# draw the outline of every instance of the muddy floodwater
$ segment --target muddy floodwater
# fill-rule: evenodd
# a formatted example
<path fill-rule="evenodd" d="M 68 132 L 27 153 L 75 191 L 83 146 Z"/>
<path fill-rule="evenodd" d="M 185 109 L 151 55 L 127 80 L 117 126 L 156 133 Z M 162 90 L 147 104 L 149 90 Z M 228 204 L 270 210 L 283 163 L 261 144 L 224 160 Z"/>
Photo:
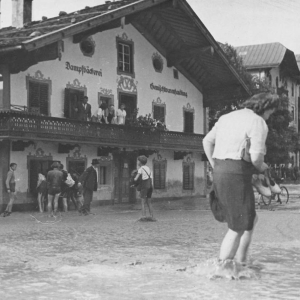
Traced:
<path fill-rule="evenodd" d="M 8 217 L 0 219 L 0 278 L 1 284 L 0 299 L 171 299 L 235 299 L 239 300 L 262 299 L 300 299 L 300 211 L 297 207 L 300 198 L 291 200 L 290 208 L 275 207 L 273 211 L 265 209 L 258 211 L 259 220 L 252 244 L 249 266 L 239 280 L 232 280 L 210 276 L 214 266 L 213 261 L 218 255 L 219 245 L 226 231 L 226 225 L 217 223 L 212 217 L 204 198 L 202 204 L 186 201 L 173 203 L 155 204 L 157 222 L 137 222 L 141 212 L 132 207 L 121 206 L 92 208 L 96 215 L 80 216 L 74 211 L 69 212 L 54 219 L 38 213 L 17 212 Z"/>

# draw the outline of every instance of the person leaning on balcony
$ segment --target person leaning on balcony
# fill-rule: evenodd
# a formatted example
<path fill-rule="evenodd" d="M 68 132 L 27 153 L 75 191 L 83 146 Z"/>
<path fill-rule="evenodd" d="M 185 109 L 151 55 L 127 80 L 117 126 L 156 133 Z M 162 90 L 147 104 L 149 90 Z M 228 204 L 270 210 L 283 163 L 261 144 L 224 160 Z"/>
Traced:
<path fill-rule="evenodd" d="M 116 113 L 117 120 L 117 124 L 120 125 L 125 125 L 126 117 L 125 105 L 123 102 L 120 106 L 120 110 L 119 108 Z"/>
<path fill-rule="evenodd" d="M 114 106 L 112 103 L 109 107 L 108 112 L 107 120 L 109 124 L 115 124 L 117 123 L 116 119 L 116 115 Z"/>
<path fill-rule="evenodd" d="M 243 104 L 244 108 L 224 115 L 220 118 L 213 128 L 206 136 L 203 141 L 204 151 L 213 169 L 213 186 L 216 198 L 219 203 L 221 208 L 222 218 L 228 225 L 228 231 L 225 236 L 221 245 L 219 259 L 220 266 L 225 268 L 227 263 L 234 259 L 238 262 L 244 264 L 246 263 L 248 249 L 251 242 L 254 226 L 257 222 L 257 218 L 255 210 L 255 202 L 253 190 L 251 182 L 254 173 L 267 171 L 268 165 L 264 162 L 265 150 L 265 144 L 268 132 L 266 121 L 277 108 L 279 104 L 278 96 L 267 93 L 262 93 L 253 96 Z"/>
<path fill-rule="evenodd" d="M 11 163 L 10 166 L 10 168 L 7 174 L 6 182 L 5 182 L 7 190 L 7 191 L 9 194 L 9 202 L 3 214 L 3 217 L 10 216 L 11 212 L 12 214 L 12 209 L 14 201 L 16 197 L 16 190 L 15 188 L 16 184 L 15 175 L 14 171 L 15 172 L 17 168 L 17 164 L 15 163 Z"/>
<path fill-rule="evenodd" d="M 93 159 L 92 162 L 92 166 L 91 166 L 85 170 L 83 174 L 80 176 L 78 184 L 79 188 L 81 185 L 83 188 L 83 195 L 84 201 L 83 205 L 79 211 L 81 214 L 86 215 L 90 214 L 90 205 L 92 201 L 93 197 L 93 191 L 97 191 L 98 185 L 98 179 L 97 170 L 99 166 L 99 162 L 97 159 Z"/>
<path fill-rule="evenodd" d="M 60 164 L 59 162 L 54 162 L 51 167 L 53 169 L 48 172 L 47 177 L 48 198 L 48 212 L 50 217 L 52 213 L 52 207 L 54 201 L 54 215 L 57 211 L 58 207 L 58 202 L 59 196 L 61 192 L 61 188 L 63 179 L 63 173 L 59 170 Z"/>
<path fill-rule="evenodd" d="M 91 119 L 91 106 L 88 102 L 88 98 L 89 97 L 85 96 L 83 97 L 83 101 L 80 103 L 78 105 L 75 109 L 76 113 L 77 111 L 77 116 L 78 120 L 83 121 L 90 121 Z"/>

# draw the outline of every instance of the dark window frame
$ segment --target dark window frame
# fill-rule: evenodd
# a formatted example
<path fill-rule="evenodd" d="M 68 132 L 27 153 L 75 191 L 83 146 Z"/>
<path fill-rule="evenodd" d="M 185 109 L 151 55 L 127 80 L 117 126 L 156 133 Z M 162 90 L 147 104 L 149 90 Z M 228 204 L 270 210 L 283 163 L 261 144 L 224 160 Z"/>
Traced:
<path fill-rule="evenodd" d="M 188 160 L 189 161 L 184 161 L 182 164 L 182 187 L 183 191 L 194 191 L 195 189 L 195 162 Z M 186 178 L 188 178 L 188 183 L 186 183 Z M 188 171 L 188 175 L 187 173 Z"/>
<path fill-rule="evenodd" d="M 119 37 L 116 37 L 117 58 L 117 74 L 120 75 L 127 75 L 133 77 L 131 78 L 135 78 L 135 73 L 134 54 L 134 42 L 129 40 L 125 40 Z M 126 55 L 126 54 L 123 50 L 123 58 L 122 64 L 123 62 L 123 67 L 121 70 L 119 67 L 119 45 L 122 45 L 129 48 L 130 51 L 129 56 L 130 62 L 129 60 L 130 71 L 125 71 L 124 64 L 126 63 L 124 60 L 124 55 Z"/>
<path fill-rule="evenodd" d="M 28 75 L 26 77 L 27 101 L 27 106 L 29 111 L 34 113 L 41 114 L 41 110 L 40 101 L 39 102 L 39 106 L 31 106 L 30 100 L 31 92 L 31 84 L 35 84 L 39 85 L 39 89 L 40 89 L 42 85 L 47 86 L 47 114 L 42 114 L 46 116 L 51 116 L 51 102 L 52 86 L 52 82 L 50 78 L 46 79 L 44 77 L 40 71 L 37 71 L 35 75 L 36 76 L 32 76 Z"/>
<path fill-rule="evenodd" d="M 167 190 L 167 161 L 166 159 L 162 160 L 158 160 L 154 159 L 153 162 L 153 186 L 154 190 Z M 159 174 L 158 173 L 159 178 L 155 177 L 157 176 L 157 169 Z"/>
<path fill-rule="evenodd" d="M 76 158 L 68 156 L 66 159 L 66 169 L 70 174 L 74 173 L 70 171 L 70 168 L 69 163 L 72 162 L 79 162 L 84 163 L 84 168 L 83 172 L 87 167 L 87 157 L 84 157 Z M 76 174 L 79 176 L 82 174 Z"/>

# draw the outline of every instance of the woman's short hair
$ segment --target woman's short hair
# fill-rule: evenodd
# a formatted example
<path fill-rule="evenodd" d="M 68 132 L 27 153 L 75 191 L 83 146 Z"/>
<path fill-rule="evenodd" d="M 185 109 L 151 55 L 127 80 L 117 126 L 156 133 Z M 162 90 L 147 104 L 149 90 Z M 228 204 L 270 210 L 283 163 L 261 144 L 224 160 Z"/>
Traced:
<path fill-rule="evenodd" d="M 279 105 L 279 99 L 278 95 L 269 93 L 260 93 L 253 96 L 242 104 L 242 107 L 247 108 L 252 110 L 257 114 L 259 115 L 263 115 L 266 110 L 273 109 L 277 109 Z"/>
<path fill-rule="evenodd" d="M 138 156 L 137 160 L 138 158 L 138 162 L 139 160 L 143 166 L 144 165 L 147 163 L 147 157 L 143 155 L 139 156 Z"/>

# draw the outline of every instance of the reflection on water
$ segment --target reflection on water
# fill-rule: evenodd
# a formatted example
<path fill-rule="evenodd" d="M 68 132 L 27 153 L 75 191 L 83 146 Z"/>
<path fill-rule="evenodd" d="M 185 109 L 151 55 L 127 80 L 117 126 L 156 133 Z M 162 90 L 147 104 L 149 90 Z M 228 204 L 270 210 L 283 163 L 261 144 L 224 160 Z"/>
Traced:
<path fill-rule="evenodd" d="M 48 226 L 35 222 L 29 217 L 18 220 L 18 216 L 2 223 L 0 245 L 1 256 L 0 265 L 0 299 L 131 299 L 225 299 L 243 300 L 260 299 L 300 299 L 300 242 L 292 238 L 292 230 L 297 223 L 290 223 L 289 235 L 280 242 L 279 235 L 274 234 L 279 242 L 272 242 L 272 238 L 258 236 L 252 246 L 250 261 L 246 267 L 230 262 L 225 269 L 218 269 L 216 258 L 220 242 L 226 230 L 223 225 L 213 222 L 209 213 L 172 211 L 157 213 L 158 222 L 153 223 L 135 222 L 139 216 L 137 212 L 104 214 L 83 218 L 71 213 L 63 217 L 61 222 Z M 285 223 L 281 222 L 280 235 L 285 236 Z M 277 227 L 270 225 L 268 231 Z"/>

